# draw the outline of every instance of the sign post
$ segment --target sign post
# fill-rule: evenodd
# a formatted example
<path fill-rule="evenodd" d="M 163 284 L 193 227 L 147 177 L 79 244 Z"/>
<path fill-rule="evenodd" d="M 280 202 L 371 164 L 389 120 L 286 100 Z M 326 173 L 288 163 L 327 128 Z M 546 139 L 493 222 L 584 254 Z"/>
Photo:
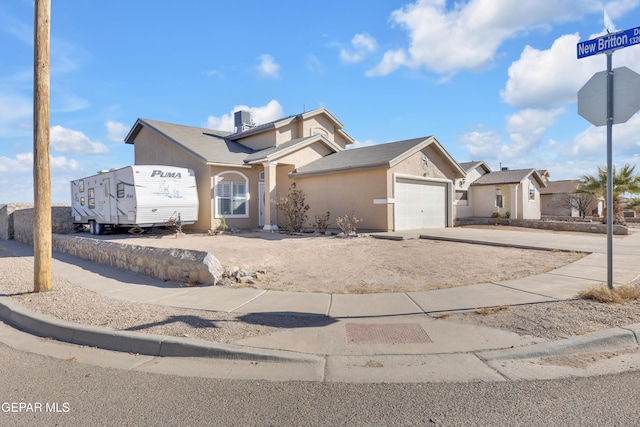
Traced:
<path fill-rule="evenodd" d="M 613 290 L 613 184 L 612 137 L 613 123 L 625 123 L 640 107 L 633 102 L 640 102 L 635 100 L 620 104 L 620 108 L 614 110 L 614 71 L 612 67 L 612 56 L 614 51 L 620 49 L 640 43 L 640 26 L 630 29 L 610 34 L 577 44 L 577 59 L 603 53 L 607 56 L 606 84 L 606 114 L 604 123 L 600 114 L 598 114 L 599 106 L 594 104 L 594 99 L 600 95 L 595 88 L 599 79 L 598 73 L 592 77 L 578 93 L 578 106 L 579 114 L 596 126 L 607 125 L 607 153 L 606 214 L 607 242 L 607 284 L 609 289 Z M 635 78 L 636 73 L 620 72 L 621 82 L 625 87 L 630 82 L 631 87 L 635 87 L 636 81 L 640 89 L 640 79 Z M 634 94 L 627 98 L 634 98 L 635 92 L 625 92 Z"/>

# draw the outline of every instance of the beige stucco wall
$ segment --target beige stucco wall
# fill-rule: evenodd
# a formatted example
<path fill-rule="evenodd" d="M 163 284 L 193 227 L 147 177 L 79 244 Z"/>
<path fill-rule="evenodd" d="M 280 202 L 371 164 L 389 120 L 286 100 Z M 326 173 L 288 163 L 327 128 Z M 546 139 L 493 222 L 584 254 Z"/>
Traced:
<path fill-rule="evenodd" d="M 281 126 L 274 130 L 246 136 L 236 141 L 255 150 L 260 150 L 279 145 L 294 139 L 312 136 L 316 132 L 324 133 L 326 138 L 330 141 L 334 142 L 344 148 L 347 142 L 344 138 L 336 134 L 335 123 L 323 114 L 319 114 L 303 120 L 293 120 L 289 123 Z"/>
<path fill-rule="evenodd" d="M 495 212 L 500 212 L 499 208 L 496 205 L 496 188 L 499 186 L 487 185 L 475 186 L 470 187 L 470 192 L 473 198 L 472 211 L 473 209 L 473 216 L 482 217 L 490 217 Z M 503 198 L 503 206 L 508 206 L 505 201 Z M 507 212 L 503 207 L 504 212 L 501 215 Z M 503 191 L 503 196 L 506 194 Z"/>
<path fill-rule="evenodd" d="M 280 164 L 293 165 L 296 167 L 300 167 L 326 156 L 334 152 L 320 142 L 316 142 L 301 149 L 291 153 L 278 159 L 276 163 Z"/>
<path fill-rule="evenodd" d="M 537 182 L 531 177 L 521 185 L 521 191 L 522 211 L 522 216 L 518 216 L 519 219 L 541 219 L 541 205 L 540 188 Z M 535 193 L 534 200 L 530 200 L 529 195 L 529 189 L 533 189 Z"/>
<path fill-rule="evenodd" d="M 472 186 L 470 193 L 473 198 L 472 204 L 473 210 L 473 216 L 484 217 L 489 217 L 496 212 L 503 218 L 508 212 L 511 218 L 518 219 L 540 219 L 540 196 L 538 184 L 533 180 L 526 180 L 522 183 L 505 185 L 490 185 Z M 503 197 L 503 207 L 499 209 L 496 205 L 496 190 L 499 188 Z M 529 189 L 531 185 L 535 192 L 535 200 L 529 200 Z"/>
<path fill-rule="evenodd" d="M 455 189 L 459 191 L 467 191 L 467 200 L 456 201 L 454 196 L 453 208 L 454 210 L 454 218 L 462 218 L 474 216 L 473 208 L 474 200 L 474 192 L 470 190 L 471 184 L 486 173 L 480 166 L 468 172 L 463 184 L 461 184 L 461 179 L 455 179 L 456 184 Z"/>
<path fill-rule="evenodd" d="M 448 166 L 446 160 L 430 147 L 425 147 L 422 151 L 416 152 L 398 164 L 389 169 L 389 174 L 399 173 L 438 179 L 447 179 L 454 180 L 454 175 L 452 169 Z M 428 156 L 429 160 L 426 170 L 423 167 L 422 155 L 423 151 Z"/>
<path fill-rule="evenodd" d="M 383 199 L 387 197 L 387 175 L 385 169 L 371 170 L 320 176 L 299 178 L 295 180 L 297 187 L 303 190 L 308 195 L 306 200 L 310 207 L 308 214 L 310 227 L 316 214 L 325 214 L 328 210 L 330 214 L 330 228 L 337 228 L 336 221 L 338 216 L 354 213 L 356 217 L 362 218 L 362 222 L 358 224 L 358 229 L 375 230 L 389 230 L 388 204 L 374 204 L 374 199 Z"/>

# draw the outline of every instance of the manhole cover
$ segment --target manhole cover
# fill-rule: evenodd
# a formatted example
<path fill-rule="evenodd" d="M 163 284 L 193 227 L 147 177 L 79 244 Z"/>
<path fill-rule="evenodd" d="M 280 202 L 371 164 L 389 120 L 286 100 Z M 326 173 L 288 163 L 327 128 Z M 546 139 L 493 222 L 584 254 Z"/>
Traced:
<path fill-rule="evenodd" d="M 416 323 L 392 324 L 369 324 L 345 323 L 346 330 L 347 342 L 355 344 L 398 344 L 421 343 L 431 343 L 432 341 L 428 335 L 420 325 Z"/>

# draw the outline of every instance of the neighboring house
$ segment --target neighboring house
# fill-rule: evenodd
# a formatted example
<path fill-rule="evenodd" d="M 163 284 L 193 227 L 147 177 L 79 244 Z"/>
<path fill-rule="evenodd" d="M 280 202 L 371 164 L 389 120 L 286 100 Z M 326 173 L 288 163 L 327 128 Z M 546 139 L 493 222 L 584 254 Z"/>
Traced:
<path fill-rule="evenodd" d="M 489 217 L 496 214 L 502 217 L 509 215 L 513 219 L 540 219 L 541 215 L 540 208 L 540 189 L 546 186 L 545 182 L 536 169 L 507 170 L 506 168 L 500 171 L 486 173 L 470 184 L 472 203 L 472 216 L 479 217 Z"/>
<path fill-rule="evenodd" d="M 473 161 L 471 162 L 467 162 L 459 163 L 461 167 L 465 172 L 465 177 L 456 180 L 455 186 L 454 213 L 455 218 L 462 218 L 474 216 L 473 207 L 474 199 L 474 195 L 470 188 L 471 184 L 482 176 L 491 172 L 491 170 L 483 161 Z"/>
<path fill-rule="evenodd" d="M 540 175 L 546 185 L 547 184 L 550 182 L 550 173 L 548 170 L 544 169 L 540 170 L 538 170 L 538 174 Z"/>
<path fill-rule="evenodd" d="M 541 208 L 541 216 L 558 216 L 579 217 L 579 211 L 571 203 L 570 198 L 577 188 L 579 184 L 579 180 L 561 180 L 557 181 L 548 181 L 546 188 L 540 188 Z"/>
<path fill-rule="evenodd" d="M 327 109 L 321 108 L 253 127 L 245 111 L 235 114 L 237 128 L 235 134 L 144 119 L 138 119 L 125 139 L 125 143 L 134 144 L 135 164 L 163 164 L 192 168 L 196 176 L 200 203 L 199 220 L 194 227 L 201 230 L 214 229 L 223 217 L 230 227 L 277 229 L 278 213 L 273 201 L 287 194 L 292 183 L 305 192 L 310 225 L 315 215 L 330 212 L 332 225 L 338 216 L 353 213 L 364 220 L 357 226 L 361 229 L 390 231 L 415 228 L 453 226 L 454 180 L 465 177 L 465 172 L 433 136 L 354 149 L 345 150 L 354 140 L 343 130 L 343 126 Z"/>

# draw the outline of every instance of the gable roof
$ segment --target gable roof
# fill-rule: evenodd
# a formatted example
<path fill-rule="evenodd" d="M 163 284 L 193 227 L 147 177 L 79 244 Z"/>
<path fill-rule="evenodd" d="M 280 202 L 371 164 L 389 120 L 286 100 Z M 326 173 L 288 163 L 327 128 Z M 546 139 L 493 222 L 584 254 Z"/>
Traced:
<path fill-rule="evenodd" d="M 567 194 L 572 193 L 578 188 L 580 181 L 578 180 L 561 180 L 557 181 L 547 181 L 547 188 L 541 189 L 539 194 Z"/>
<path fill-rule="evenodd" d="M 467 173 L 480 166 L 487 172 L 491 172 L 491 169 L 486 165 L 484 161 L 473 161 L 469 162 L 462 162 L 458 164 L 462 167 L 462 169 Z"/>
<path fill-rule="evenodd" d="M 341 151 L 343 148 L 328 140 L 323 135 L 316 135 L 308 137 L 293 139 L 277 146 L 258 151 L 249 155 L 245 159 L 246 163 L 253 164 L 268 161 L 274 161 L 286 155 L 305 147 L 317 142 L 320 142 L 334 152 Z"/>
<path fill-rule="evenodd" d="M 294 170 L 291 174 L 292 177 L 298 177 L 359 170 L 372 169 L 383 167 L 392 167 L 411 155 L 427 146 L 431 145 L 447 159 L 461 178 L 465 173 L 433 136 L 395 142 L 345 150 L 331 154 Z"/>
<path fill-rule="evenodd" d="M 516 184 L 521 182 L 525 179 L 531 177 L 536 180 L 541 187 L 546 187 L 545 182 L 535 169 L 521 169 L 517 170 L 506 170 L 491 172 L 484 175 L 479 178 L 471 184 L 472 186 L 479 185 L 493 185 Z"/>
<path fill-rule="evenodd" d="M 125 138 L 124 143 L 133 144 L 136 137 L 144 126 L 166 138 L 205 163 L 213 165 L 218 164 L 222 165 L 245 166 L 245 158 L 255 151 L 245 146 L 227 138 L 228 133 L 202 128 L 181 125 L 146 119 L 138 119 L 130 132 Z"/>
<path fill-rule="evenodd" d="M 340 134 L 347 141 L 347 145 L 356 142 L 352 137 L 342 130 L 343 124 L 325 108 L 319 108 L 311 111 L 295 115 L 292 115 L 253 127 L 244 131 L 231 134 L 228 135 L 231 140 L 237 141 L 245 137 L 280 128 L 280 127 L 288 125 L 296 121 L 303 120 L 322 114 L 329 118 L 334 123 L 336 133 Z"/>

